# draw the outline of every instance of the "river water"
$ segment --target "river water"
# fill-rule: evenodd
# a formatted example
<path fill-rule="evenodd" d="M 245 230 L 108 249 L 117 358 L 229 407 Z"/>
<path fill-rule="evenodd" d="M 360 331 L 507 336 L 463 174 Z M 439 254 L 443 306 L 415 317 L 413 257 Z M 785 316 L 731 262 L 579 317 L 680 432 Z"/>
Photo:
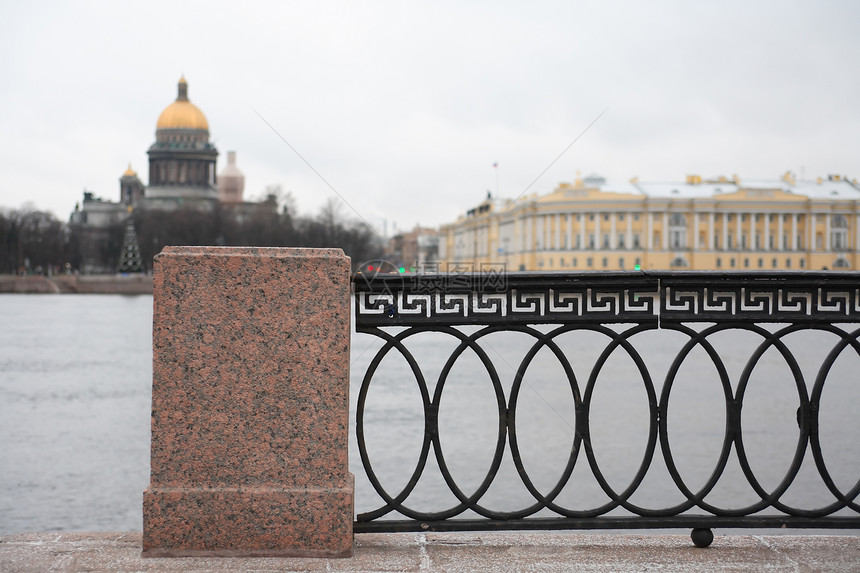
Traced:
<path fill-rule="evenodd" d="M 109 295 L 0 295 L 0 535 L 30 531 L 140 531 L 142 494 L 149 481 L 149 441 L 152 297 Z M 459 486 L 469 494 L 483 480 L 495 448 L 497 423 L 496 397 L 479 357 L 469 350 L 452 369 L 439 407 L 440 435 L 446 460 Z M 367 445 L 376 473 L 390 493 L 397 494 L 415 467 L 424 426 L 419 392 L 406 360 L 393 353 L 382 361 L 369 391 L 365 419 Z M 597 462 L 613 488 L 624 489 L 640 464 L 647 439 L 647 393 L 633 360 L 618 350 L 597 378 L 591 408 L 591 439 Z M 559 362 L 544 348 L 526 372 L 517 410 L 518 439 L 526 469 L 540 492 L 549 491 L 562 472 L 573 438 L 574 419 L 571 392 Z M 792 459 L 797 438 L 797 392 L 784 360 L 771 348 L 755 368 L 744 402 L 744 440 L 754 470 L 765 489 L 775 488 Z M 705 482 L 718 457 L 725 420 L 722 391 L 714 367 L 695 350 L 681 368 L 670 401 L 669 429 L 679 471 L 694 490 Z M 847 351 L 835 361 L 821 403 L 822 450 L 836 485 L 847 492 L 860 478 L 860 357 Z M 498 333 L 487 338 L 482 346 L 497 368 L 502 392 L 509 397 L 514 373 L 534 339 L 522 333 Z M 663 332 L 637 334 L 632 341 L 647 363 L 659 395 L 663 376 L 686 336 Z M 533 501 L 516 474 L 507 448 L 498 476 L 481 503 L 503 511 L 523 508 Z M 557 339 L 560 349 L 569 356 L 582 392 L 594 362 L 608 341 L 607 336 L 572 332 Z M 838 336 L 802 331 L 785 338 L 807 380 L 811 380 Z M 781 499 L 798 507 L 819 507 L 833 502 L 808 453 L 796 482 Z M 631 500 L 644 507 L 661 508 L 681 500 L 659 458 Z M 558 501 L 571 508 L 593 508 L 607 501 L 582 458 Z M 424 476 L 406 504 L 428 511 L 449 508 L 457 501 L 437 474 L 432 456 Z M 444 360 L 456 344 L 439 334 L 413 339 L 407 344 L 419 359 L 431 392 Z M 735 386 L 746 360 L 761 337 L 734 331 L 711 338 L 723 357 Z M 758 499 L 731 457 L 725 478 L 707 499 L 721 507 L 742 507 Z M 352 344 L 352 413 L 364 371 L 380 345 L 372 335 L 356 335 Z M 381 505 L 362 469 L 351 425 L 350 466 L 356 477 L 356 511 L 365 512 Z"/>

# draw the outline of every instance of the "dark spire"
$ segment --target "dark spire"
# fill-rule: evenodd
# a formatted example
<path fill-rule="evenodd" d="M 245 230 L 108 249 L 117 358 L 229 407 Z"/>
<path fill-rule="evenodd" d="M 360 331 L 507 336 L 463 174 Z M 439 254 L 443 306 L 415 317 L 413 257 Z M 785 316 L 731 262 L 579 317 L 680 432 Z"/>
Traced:
<path fill-rule="evenodd" d="M 183 75 L 178 83 L 178 92 L 177 101 L 188 101 L 188 97 L 187 93 L 188 85 Z"/>

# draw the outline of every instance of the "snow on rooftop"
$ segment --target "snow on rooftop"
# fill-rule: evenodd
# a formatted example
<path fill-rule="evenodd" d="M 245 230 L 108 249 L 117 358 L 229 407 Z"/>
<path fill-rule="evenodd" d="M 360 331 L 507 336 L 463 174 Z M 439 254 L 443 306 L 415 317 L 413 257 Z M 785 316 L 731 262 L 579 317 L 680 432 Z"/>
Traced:
<path fill-rule="evenodd" d="M 664 183 L 656 183 L 640 182 L 636 184 L 642 191 L 646 195 L 650 197 L 670 198 L 674 197 L 691 199 L 698 198 L 708 198 L 727 193 L 732 193 L 738 190 L 738 186 L 731 182 L 690 184 L 684 182 Z"/>
<path fill-rule="evenodd" d="M 860 199 L 860 187 L 847 179 L 841 177 L 839 180 L 829 179 L 790 182 L 783 179 L 760 179 L 740 180 L 739 184 L 731 180 L 718 182 L 708 181 L 698 183 L 680 182 L 607 182 L 599 186 L 601 192 L 625 194 L 640 194 L 656 198 L 670 198 L 674 197 L 691 199 L 716 197 L 746 189 L 777 189 L 790 193 L 815 199 L 835 198 L 840 199 Z"/>
<path fill-rule="evenodd" d="M 546 201 L 559 199 L 551 196 L 556 193 L 576 192 L 581 193 L 589 189 L 598 189 L 601 193 L 625 195 L 637 195 L 665 199 L 677 198 L 682 199 L 706 199 L 734 193 L 747 189 L 754 190 L 777 190 L 812 199 L 831 199 L 860 200 L 860 185 L 845 178 L 836 176 L 814 180 L 794 180 L 790 178 L 761 179 L 721 180 L 705 180 L 691 175 L 686 181 L 670 182 L 643 182 L 635 178 L 629 181 L 609 181 L 597 174 L 592 174 L 574 185 L 569 183 L 562 183 L 549 194 L 534 193 L 514 199 L 491 197 L 485 203 L 492 203 L 496 212 L 511 208 L 517 203 L 525 201 Z"/>
<path fill-rule="evenodd" d="M 860 199 L 860 189 L 849 181 L 843 179 L 838 181 L 824 180 L 820 183 L 816 181 L 800 181 L 792 187 L 792 192 L 796 194 L 807 196 L 814 199 Z"/>

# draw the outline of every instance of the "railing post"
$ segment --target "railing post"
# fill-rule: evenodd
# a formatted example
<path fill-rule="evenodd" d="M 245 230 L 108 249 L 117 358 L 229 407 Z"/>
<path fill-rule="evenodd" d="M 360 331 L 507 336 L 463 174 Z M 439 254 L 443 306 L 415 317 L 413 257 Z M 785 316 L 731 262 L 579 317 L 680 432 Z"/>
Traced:
<path fill-rule="evenodd" d="M 348 472 L 349 260 L 339 249 L 168 247 L 155 258 L 154 291 L 151 480 L 143 498 L 143 556 L 348 556 L 352 554 L 353 476 Z"/>

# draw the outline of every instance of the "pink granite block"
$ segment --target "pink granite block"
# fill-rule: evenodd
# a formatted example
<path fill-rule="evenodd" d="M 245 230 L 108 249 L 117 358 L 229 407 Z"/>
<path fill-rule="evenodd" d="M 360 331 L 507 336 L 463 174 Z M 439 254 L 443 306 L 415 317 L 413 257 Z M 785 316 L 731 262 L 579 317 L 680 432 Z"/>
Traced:
<path fill-rule="evenodd" d="M 352 554 L 353 480 L 348 470 L 349 260 L 339 249 L 168 247 L 155 260 L 154 290 L 151 482 L 144 495 L 143 554 L 148 556 L 223 555 L 345 556 Z"/>

